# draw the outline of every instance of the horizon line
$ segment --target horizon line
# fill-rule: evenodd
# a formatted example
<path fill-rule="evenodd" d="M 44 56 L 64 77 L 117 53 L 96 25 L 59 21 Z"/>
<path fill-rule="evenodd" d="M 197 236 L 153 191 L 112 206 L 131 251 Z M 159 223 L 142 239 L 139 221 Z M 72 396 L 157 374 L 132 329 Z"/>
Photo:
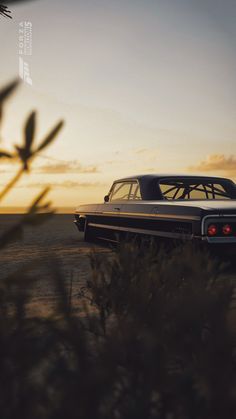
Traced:
<path fill-rule="evenodd" d="M 7 206 L 5 207 L 1 207 L 0 210 L 0 215 L 9 214 L 26 214 L 28 208 L 24 207 L 19 207 Z M 58 206 L 54 209 L 56 210 L 56 214 L 70 214 L 74 212 L 75 208 L 76 207 L 60 207 Z"/>

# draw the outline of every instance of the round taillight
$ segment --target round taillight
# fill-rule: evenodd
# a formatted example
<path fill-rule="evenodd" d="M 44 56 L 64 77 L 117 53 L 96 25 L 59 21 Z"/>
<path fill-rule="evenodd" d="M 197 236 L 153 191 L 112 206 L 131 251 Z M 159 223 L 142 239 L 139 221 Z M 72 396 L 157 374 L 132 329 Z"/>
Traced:
<path fill-rule="evenodd" d="M 209 236 L 215 236 L 217 233 L 217 226 L 213 224 L 212 224 L 208 226 L 207 232 Z"/>
<path fill-rule="evenodd" d="M 229 224 L 225 224 L 224 226 L 223 224 L 222 231 L 224 235 L 230 235 L 232 232 L 232 226 Z"/>

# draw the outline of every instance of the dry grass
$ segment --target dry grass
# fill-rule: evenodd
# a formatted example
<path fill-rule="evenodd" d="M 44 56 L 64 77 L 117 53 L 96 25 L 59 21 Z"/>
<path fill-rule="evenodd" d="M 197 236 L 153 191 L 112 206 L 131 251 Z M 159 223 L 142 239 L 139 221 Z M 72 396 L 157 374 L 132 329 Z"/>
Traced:
<path fill-rule="evenodd" d="M 191 247 L 179 247 L 167 253 L 152 246 L 144 249 L 126 242 L 108 260 L 97 253 L 91 256 L 91 276 L 81 289 L 78 298 L 88 316 L 75 314 L 71 308 L 70 296 L 59 266 L 55 261 L 50 265 L 52 285 L 57 296 L 52 314 L 44 317 L 37 313 L 29 318 L 26 314 L 34 281 L 27 272 L 16 275 L 1 284 L 1 320 L 0 325 L 1 371 L 1 411 L 4 418 L 24 417 L 35 418 L 91 418 L 215 418 L 236 417 L 235 340 L 234 329 L 229 327 L 228 318 L 233 290 L 233 282 L 224 276 L 224 272 L 218 262 L 211 260 L 209 256 Z"/>

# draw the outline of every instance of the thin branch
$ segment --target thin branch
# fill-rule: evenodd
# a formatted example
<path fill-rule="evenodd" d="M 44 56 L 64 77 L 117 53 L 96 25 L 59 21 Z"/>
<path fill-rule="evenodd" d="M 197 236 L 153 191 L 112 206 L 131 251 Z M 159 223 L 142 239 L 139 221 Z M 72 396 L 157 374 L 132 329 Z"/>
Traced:
<path fill-rule="evenodd" d="M 23 174 L 24 173 L 24 169 L 22 166 L 13 178 L 0 193 L 0 200 L 2 200 L 7 193 L 12 189 L 19 180 Z"/>

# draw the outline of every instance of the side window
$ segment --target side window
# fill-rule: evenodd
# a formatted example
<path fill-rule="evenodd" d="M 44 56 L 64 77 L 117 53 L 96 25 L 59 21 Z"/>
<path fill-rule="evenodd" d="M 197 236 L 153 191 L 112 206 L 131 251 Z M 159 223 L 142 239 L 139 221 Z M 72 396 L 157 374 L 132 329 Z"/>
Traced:
<path fill-rule="evenodd" d="M 116 183 L 112 191 L 111 195 L 110 202 L 129 199 L 129 195 L 132 184 L 133 183 L 125 182 L 123 183 Z"/>
<path fill-rule="evenodd" d="M 130 194 L 130 198 L 128 199 L 133 200 L 141 200 L 141 196 L 139 184 L 136 182 L 135 181 L 132 185 Z"/>
<path fill-rule="evenodd" d="M 135 199 L 137 200 L 141 200 L 142 199 L 140 189 L 140 187 L 138 183 L 136 190 L 136 194 Z"/>

